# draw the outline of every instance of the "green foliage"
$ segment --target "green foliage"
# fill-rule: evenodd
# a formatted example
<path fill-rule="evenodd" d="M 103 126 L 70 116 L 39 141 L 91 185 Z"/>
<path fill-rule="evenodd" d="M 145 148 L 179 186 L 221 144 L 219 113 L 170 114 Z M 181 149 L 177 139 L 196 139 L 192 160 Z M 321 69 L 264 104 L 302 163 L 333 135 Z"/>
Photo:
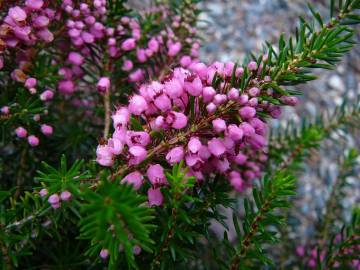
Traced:
<path fill-rule="evenodd" d="M 39 176 L 35 179 L 39 181 L 47 184 L 46 188 L 47 188 L 50 194 L 61 192 L 66 190 L 71 192 L 72 194 L 77 195 L 81 194 L 80 187 L 80 181 L 88 179 L 90 176 L 87 171 L 81 172 L 82 168 L 84 164 L 84 161 L 75 161 L 73 165 L 68 169 L 65 155 L 62 155 L 61 160 L 60 167 L 59 171 L 55 168 L 44 162 L 43 163 L 44 171 L 38 171 Z"/>
<path fill-rule="evenodd" d="M 295 179 L 288 170 L 279 171 L 271 178 L 267 175 L 263 178 L 260 189 L 253 187 L 253 200 L 255 204 L 251 203 L 249 199 L 244 199 L 244 203 L 245 215 L 242 222 L 242 231 L 234 214 L 233 220 L 238 240 L 238 244 L 234 248 L 230 243 L 226 243 L 229 254 L 233 254 L 228 269 L 252 269 L 253 264 L 260 261 L 264 264 L 272 264 L 271 260 L 266 256 L 263 249 L 263 245 L 267 243 L 274 243 L 278 240 L 275 231 L 267 229 L 269 226 L 280 225 L 284 225 L 284 219 L 281 215 L 277 214 L 275 210 L 281 208 L 289 208 L 291 205 L 287 198 L 295 194 Z M 227 242 L 226 237 L 223 241 Z"/>
<path fill-rule="evenodd" d="M 304 118 L 300 125 L 293 122 L 288 123 L 285 129 L 280 129 L 270 134 L 269 151 L 269 159 L 268 170 L 272 170 L 276 166 L 287 166 L 291 164 L 295 170 L 299 168 L 304 160 L 309 154 L 311 149 L 317 149 L 322 141 L 327 138 L 331 138 L 332 134 L 337 131 L 342 130 L 347 134 L 352 128 L 357 128 L 360 120 L 360 97 L 353 105 L 349 104 L 345 101 L 341 106 L 337 107 L 332 113 L 328 112 L 319 116 L 314 120 Z"/>
<path fill-rule="evenodd" d="M 154 219 L 154 211 L 145 205 L 145 197 L 137 194 L 131 185 L 119 184 L 105 180 L 101 182 L 96 191 L 89 189 L 83 193 L 85 202 L 81 207 L 81 212 L 84 216 L 80 222 L 80 239 L 87 239 L 91 240 L 91 245 L 86 254 L 92 257 L 98 257 L 101 249 L 107 249 L 109 252 L 109 269 L 118 269 L 120 263 L 123 256 L 121 252 L 123 248 L 129 268 L 139 269 L 135 261 L 133 250 L 134 246 L 137 245 L 147 252 L 151 252 L 154 243 L 150 237 L 150 234 L 154 227 L 150 222 Z"/>

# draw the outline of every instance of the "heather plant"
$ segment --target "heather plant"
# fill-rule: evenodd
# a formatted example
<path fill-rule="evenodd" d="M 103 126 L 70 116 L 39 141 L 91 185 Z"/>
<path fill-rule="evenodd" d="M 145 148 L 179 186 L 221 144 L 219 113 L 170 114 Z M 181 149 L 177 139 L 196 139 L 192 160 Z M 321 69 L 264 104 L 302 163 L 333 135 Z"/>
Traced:
<path fill-rule="evenodd" d="M 350 132 L 360 127 L 360 103 L 345 103 L 335 111 L 312 120 L 304 120 L 300 127 L 288 122 L 286 129 L 272 131 L 269 121 L 280 118 L 284 106 L 297 106 L 301 92 L 292 87 L 316 79 L 314 69 L 332 69 L 355 44 L 352 27 L 360 23 L 360 0 L 329 1 L 330 13 L 323 17 L 309 4 L 312 20 L 301 19 L 294 35 L 281 35 L 276 45 L 265 42 L 263 52 L 251 54 L 242 65 L 236 61 L 204 63 L 199 60 L 200 37 L 197 32 L 198 0 L 157 1 L 148 10 L 136 11 L 121 0 L 63 1 L 27 0 L 0 2 L 0 39 L 1 175 L 0 262 L 3 269 L 185 269 L 288 269 L 292 267 L 303 269 L 360 269 L 359 209 L 354 205 L 351 210 L 341 207 L 340 201 L 349 176 L 358 176 L 358 151 L 354 148 L 339 159 L 341 170 L 331 192 L 324 214 L 318 221 L 318 233 L 313 240 L 305 242 L 289 236 L 290 216 L 301 167 L 316 150 L 340 128 Z M 215 222 L 221 224 L 225 230 L 222 236 L 216 235 L 211 225 Z M 352 211 L 351 221 L 341 217 Z M 229 235 L 229 226 L 234 227 L 236 235 Z M 229 211 L 233 214 L 230 222 L 225 214 Z"/>

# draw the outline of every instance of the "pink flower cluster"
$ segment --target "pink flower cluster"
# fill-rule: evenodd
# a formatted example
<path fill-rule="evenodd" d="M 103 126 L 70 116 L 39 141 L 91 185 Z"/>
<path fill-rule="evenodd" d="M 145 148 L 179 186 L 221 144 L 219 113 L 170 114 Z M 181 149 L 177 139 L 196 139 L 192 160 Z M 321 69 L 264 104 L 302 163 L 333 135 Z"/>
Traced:
<path fill-rule="evenodd" d="M 124 79 L 138 83 L 143 81 L 150 76 L 155 76 L 162 70 L 153 65 L 156 69 L 152 69 L 149 65 L 149 61 L 156 63 L 164 61 L 160 56 L 167 56 L 170 63 L 173 62 L 175 57 L 183 50 L 183 45 L 180 39 L 171 28 L 167 28 L 159 33 L 151 34 L 147 33 L 142 30 L 138 19 L 125 16 L 120 19 L 116 26 L 112 27 L 108 27 L 103 24 L 106 18 L 106 1 L 102 0 L 96 0 L 91 4 L 81 2 L 76 5 L 70 0 L 64 0 L 62 4 L 62 8 L 70 17 L 66 22 L 67 34 L 74 49 L 70 50 L 64 67 L 60 69 L 59 73 L 64 78 L 58 83 L 58 88 L 61 93 L 68 94 L 72 94 L 76 89 L 76 80 L 81 79 L 84 74 L 83 66 L 86 59 L 97 62 L 100 67 L 104 65 L 102 57 L 96 57 L 91 47 L 95 46 L 100 55 L 106 54 L 114 61 L 120 61 L 119 65 L 124 75 Z M 191 36 L 195 33 L 195 29 L 191 29 L 193 33 L 186 40 L 187 43 L 193 43 L 191 50 L 192 57 L 197 57 L 199 45 Z M 100 93 L 104 93 L 104 88 L 102 84 L 106 83 L 101 77 L 96 87 Z M 176 16 L 173 22 L 177 22 L 176 26 L 179 27 L 183 25 L 190 29 L 189 25 L 182 23 L 180 17 Z M 63 44 L 65 50 L 69 50 L 69 44 Z M 145 43 L 147 46 L 140 45 Z"/>
<path fill-rule="evenodd" d="M 27 47 L 32 46 L 39 40 L 46 42 L 51 42 L 54 38 L 53 33 L 48 28 L 51 21 L 55 19 L 56 13 L 53 9 L 45 7 L 46 3 L 42 0 L 25 0 L 25 6 L 15 6 L 9 9 L 7 16 L 4 18 L 3 22 L 0 26 L 0 54 L 4 51 L 6 47 L 10 48 L 14 48 L 18 46 L 23 45 Z M 0 56 L 0 63 L 4 59 Z"/>
<path fill-rule="evenodd" d="M 255 78 L 251 81 L 248 88 L 244 92 L 234 87 L 230 84 L 233 72 L 240 79 L 245 69 L 239 68 L 235 70 L 235 64 L 231 62 L 227 63 L 216 62 L 209 66 L 196 61 L 184 64 L 187 69 L 181 68 L 175 68 L 173 73 L 160 82 L 156 81 L 141 86 L 138 93 L 130 97 L 128 106 L 119 108 L 112 117 L 115 131 L 106 144 L 99 145 L 97 149 L 97 161 L 101 166 L 112 167 L 116 162 L 117 174 L 124 176 L 122 182 L 132 183 L 136 189 L 140 189 L 145 177 L 153 185 L 148 191 L 149 205 L 161 205 L 163 201 L 160 187 L 167 185 L 163 165 L 165 160 L 170 166 L 183 160 L 189 168 L 189 175 L 195 176 L 201 182 L 205 177 L 215 173 L 224 175 L 230 182 L 234 189 L 240 192 L 250 185 L 253 179 L 261 175 L 263 164 L 267 160 L 266 149 L 266 123 L 258 116 L 258 112 L 267 113 L 275 118 L 279 116 L 280 107 L 269 103 L 264 97 L 268 96 L 279 99 L 285 99 L 267 90 L 261 90 L 262 81 L 257 78 L 258 70 L 256 63 L 251 61 L 248 68 Z M 143 124 L 143 131 L 133 130 L 130 123 L 131 117 Z M 222 81 L 218 86 L 211 85 L 215 76 Z M 296 98 L 292 97 L 293 104 L 297 103 Z M 161 134 L 161 140 L 156 135 Z"/>
<path fill-rule="evenodd" d="M 48 197 L 48 202 L 51 206 L 52 208 L 57 209 L 61 207 L 61 201 L 65 202 L 70 200 L 72 196 L 71 192 L 68 191 L 68 190 L 64 190 L 66 191 L 61 192 L 60 196 L 56 193 L 53 194 Z M 46 197 L 48 194 L 48 190 L 44 188 L 39 191 L 39 195 L 42 197 Z"/>

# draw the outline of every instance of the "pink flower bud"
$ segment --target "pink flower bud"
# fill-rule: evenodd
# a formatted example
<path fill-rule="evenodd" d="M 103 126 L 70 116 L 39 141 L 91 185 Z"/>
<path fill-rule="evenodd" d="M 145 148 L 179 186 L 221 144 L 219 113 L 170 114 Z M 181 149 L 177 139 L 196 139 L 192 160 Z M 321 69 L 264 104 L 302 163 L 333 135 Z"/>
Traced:
<path fill-rule="evenodd" d="M 159 44 L 157 40 L 153 38 L 148 42 L 148 48 L 155 53 L 158 52 L 159 48 Z"/>
<path fill-rule="evenodd" d="M 157 189 L 150 188 L 147 193 L 148 195 L 148 200 L 150 207 L 155 206 L 161 206 L 163 203 L 163 196 L 161 192 L 160 188 L 155 188 Z"/>
<path fill-rule="evenodd" d="M 223 154 L 225 153 L 226 149 L 223 143 L 220 139 L 216 138 L 214 138 L 209 141 L 208 142 L 208 148 L 211 154 L 212 154 L 217 157 L 219 157 Z"/>
<path fill-rule="evenodd" d="M 141 188 L 143 182 L 143 178 L 142 174 L 138 171 L 135 171 L 125 176 L 121 182 L 122 183 L 127 183 L 132 184 L 135 190 L 137 190 Z"/>
<path fill-rule="evenodd" d="M 48 43 L 53 41 L 54 40 L 54 36 L 52 32 L 48 31 L 50 30 L 46 28 L 44 28 L 42 29 L 37 32 L 37 36 L 43 40 Z"/>
<path fill-rule="evenodd" d="M 26 20 L 27 16 L 26 12 L 21 8 L 19 6 L 15 6 L 15 7 L 10 8 L 8 14 L 11 18 L 12 19 L 16 22 L 21 22 Z"/>
<path fill-rule="evenodd" d="M 168 55 L 172 57 L 176 56 L 180 51 L 182 47 L 181 43 L 179 42 L 175 42 L 177 43 L 173 43 L 168 47 L 169 51 L 168 49 Z"/>
<path fill-rule="evenodd" d="M 30 135 L 28 138 L 28 143 L 33 147 L 35 147 L 39 145 L 39 141 L 38 137 L 34 136 L 35 135 Z"/>
<path fill-rule="evenodd" d="M 99 255 L 101 259 L 106 259 L 109 255 L 109 251 L 106 249 L 101 249 L 100 254 Z"/>
<path fill-rule="evenodd" d="M 146 54 L 144 49 L 137 49 L 136 54 L 137 58 L 140 63 L 142 63 L 146 62 L 147 58 Z"/>
<path fill-rule="evenodd" d="M 216 131 L 214 132 L 220 133 L 226 130 L 227 126 L 226 127 L 226 122 L 222 119 L 218 118 L 212 121 L 213 129 Z"/>
<path fill-rule="evenodd" d="M 235 89 L 236 88 L 231 88 L 229 92 L 228 93 L 228 99 L 233 100 L 237 100 L 239 97 L 239 90 Z"/>
<path fill-rule="evenodd" d="M 97 84 L 97 89 L 99 93 L 105 93 L 109 91 L 110 87 L 110 79 L 107 77 L 104 77 L 100 78 L 100 79 Z"/>
<path fill-rule="evenodd" d="M 75 86 L 73 82 L 74 81 L 68 80 L 64 80 L 66 81 L 60 81 L 58 87 L 59 91 L 64 94 L 72 94 L 75 90 Z"/>
<path fill-rule="evenodd" d="M 47 27 L 50 21 L 48 17 L 44 16 L 37 16 L 34 21 L 33 24 L 34 27 L 39 28 Z"/>
<path fill-rule="evenodd" d="M 206 107 L 208 113 L 211 114 L 215 112 L 217 107 L 214 103 L 210 102 L 212 103 L 209 103 Z"/>
<path fill-rule="evenodd" d="M 258 67 L 256 62 L 255 61 L 251 61 L 248 65 L 248 67 L 250 71 L 253 71 L 257 70 Z"/>
<path fill-rule="evenodd" d="M 131 97 L 129 101 L 129 107 L 128 105 L 129 112 L 135 115 L 139 115 L 143 113 L 144 111 L 148 109 L 148 105 L 146 101 L 143 96 L 137 95 L 135 95 Z"/>
<path fill-rule="evenodd" d="M 239 110 L 239 115 L 240 113 L 241 118 L 245 120 L 253 118 L 256 114 L 256 110 L 252 107 L 246 106 L 244 107 Z"/>
<path fill-rule="evenodd" d="M 244 122 L 240 124 L 240 128 L 243 132 L 244 136 L 250 137 L 254 135 L 255 134 L 255 130 L 249 123 L 245 122 Z"/>
<path fill-rule="evenodd" d="M 134 38 L 131 38 L 127 39 L 122 43 L 121 48 L 125 51 L 129 51 L 134 49 L 136 45 L 136 40 Z"/>
<path fill-rule="evenodd" d="M 256 87 L 251 87 L 253 88 L 249 89 L 249 95 L 254 97 L 259 95 L 260 93 L 260 89 Z"/>
<path fill-rule="evenodd" d="M 17 136 L 17 137 L 21 138 L 25 138 L 27 135 L 27 131 L 26 129 L 22 127 L 18 127 L 15 131 L 15 132 Z"/>
<path fill-rule="evenodd" d="M 155 106 L 160 110 L 163 112 L 169 111 L 170 110 L 172 106 L 171 102 L 169 98 L 166 94 L 161 94 L 163 95 L 158 96 L 154 101 Z"/>
<path fill-rule="evenodd" d="M 189 140 L 188 144 L 188 148 L 189 152 L 193 154 L 197 154 L 201 148 L 202 147 L 202 143 L 200 142 L 199 138 L 195 137 L 193 137 Z"/>
<path fill-rule="evenodd" d="M 189 66 L 190 65 L 192 61 L 190 56 L 184 55 L 186 56 L 182 56 L 180 60 L 180 65 L 185 68 Z"/>
<path fill-rule="evenodd" d="M 131 60 L 125 60 L 122 67 L 122 70 L 127 71 L 128 71 L 132 70 L 133 66 L 133 64 Z"/>
<path fill-rule="evenodd" d="M 206 104 L 207 103 L 213 100 L 213 99 L 216 94 L 216 92 L 214 88 L 212 87 L 204 87 L 202 93 L 203 100 Z"/>
<path fill-rule="evenodd" d="M 48 101 L 52 99 L 54 95 L 54 93 L 50 90 L 46 90 L 40 95 L 40 99 L 43 101 Z"/>
<path fill-rule="evenodd" d="M 141 252 L 141 247 L 139 245 L 135 245 L 133 248 L 133 251 L 134 255 L 139 255 Z"/>
<path fill-rule="evenodd" d="M 129 81 L 134 82 L 138 82 L 142 80 L 144 76 L 144 72 L 140 69 L 138 69 L 136 70 L 129 75 Z"/>
<path fill-rule="evenodd" d="M 37 84 L 37 80 L 34 78 L 30 78 L 26 79 L 25 83 L 25 87 L 29 89 L 32 88 L 34 88 Z"/>
<path fill-rule="evenodd" d="M 65 190 L 66 191 L 63 191 L 60 195 L 61 200 L 64 201 L 69 201 L 71 199 L 72 195 L 69 191 Z"/>
<path fill-rule="evenodd" d="M 298 98 L 294 96 L 283 96 L 282 98 L 281 96 L 281 101 L 285 104 L 291 106 L 296 106 L 298 102 Z"/>
<path fill-rule="evenodd" d="M 61 207 L 61 203 L 60 202 L 58 203 L 51 204 L 51 206 L 53 209 L 57 209 Z"/>
<path fill-rule="evenodd" d="M 52 135 L 53 131 L 53 127 L 49 125 L 45 124 L 41 125 L 41 131 L 44 135 L 48 136 Z"/>
<path fill-rule="evenodd" d="M 83 64 L 84 60 L 83 56 L 80 54 L 76 52 L 70 52 L 68 56 L 68 60 L 70 63 L 71 64 L 79 66 Z"/>
<path fill-rule="evenodd" d="M 178 163 L 182 160 L 183 160 L 184 156 L 184 150 L 182 146 L 179 146 L 172 149 L 168 152 L 166 156 L 166 161 L 167 159 L 168 163 L 172 165 Z"/>
<path fill-rule="evenodd" d="M 240 152 L 237 156 L 236 154 L 235 161 L 238 165 L 244 165 L 247 160 L 247 156 L 241 153 Z"/>
<path fill-rule="evenodd" d="M 230 183 L 233 188 L 237 191 L 239 192 L 243 192 L 245 189 L 245 184 L 244 180 L 243 180 L 238 172 L 233 171 L 233 172 L 230 173 Z"/>
<path fill-rule="evenodd" d="M 166 184 L 167 183 L 163 168 L 160 164 L 156 164 L 154 165 L 150 165 L 147 170 L 147 176 L 152 185 Z"/>
<path fill-rule="evenodd" d="M 8 106 L 3 106 L 1 109 L 1 113 L 6 115 L 7 114 L 11 113 L 10 112 L 10 110 Z"/>
<path fill-rule="evenodd" d="M 243 133 L 242 129 L 241 129 L 237 126 L 233 124 L 232 124 L 228 126 L 227 131 L 228 136 L 234 141 L 238 141 L 242 139 L 243 137 Z"/>
<path fill-rule="evenodd" d="M 58 194 L 55 193 L 55 194 L 50 195 L 48 199 L 48 202 L 51 204 L 56 204 L 60 202 L 60 196 L 59 198 Z"/>
<path fill-rule="evenodd" d="M 48 192 L 48 190 L 44 188 L 40 190 L 39 193 L 40 196 L 43 197 L 47 196 Z"/>

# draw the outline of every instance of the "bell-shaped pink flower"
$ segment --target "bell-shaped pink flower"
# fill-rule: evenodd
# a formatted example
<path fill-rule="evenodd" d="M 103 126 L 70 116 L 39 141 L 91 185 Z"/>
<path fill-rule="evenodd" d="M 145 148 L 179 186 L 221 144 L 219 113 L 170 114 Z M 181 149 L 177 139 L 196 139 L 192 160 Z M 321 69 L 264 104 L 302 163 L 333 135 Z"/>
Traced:
<path fill-rule="evenodd" d="M 113 124 L 114 128 L 119 128 L 117 127 L 123 128 L 121 127 L 126 127 L 130 120 L 130 114 L 129 110 L 125 107 L 123 107 L 119 109 L 112 115 Z"/>
<path fill-rule="evenodd" d="M 258 66 L 256 62 L 255 61 L 251 61 L 250 63 L 249 61 L 248 67 L 250 71 L 254 71 L 257 70 Z"/>
<path fill-rule="evenodd" d="M 141 131 L 127 131 L 126 134 L 126 144 L 129 146 L 136 146 L 134 145 L 143 146 L 147 146 L 150 142 L 150 136 L 147 132 Z"/>
<path fill-rule="evenodd" d="M 163 202 L 164 199 L 162 194 L 160 188 L 155 188 L 157 189 L 151 188 L 147 191 L 149 205 L 150 207 L 155 206 L 160 206 L 164 203 Z"/>
<path fill-rule="evenodd" d="M 172 111 L 167 115 L 166 119 L 166 123 L 170 125 L 174 128 L 177 129 L 181 129 L 187 126 L 188 120 L 187 116 L 185 114 L 178 112 Z"/>
<path fill-rule="evenodd" d="M 158 185 L 165 184 L 167 183 L 163 167 L 159 164 L 153 164 L 155 165 L 150 165 L 147 170 L 147 176 L 152 185 Z"/>
<path fill-rule="evenodd" d="M 243 132 L 244 136 L 250 137 L 254 135 L 255 134 L 255 130 L 250 124 L 246 122 L 242 122 L 239 127 L 240 127 L 240 128 Z"/>
<path fill-rule="evenodd" d="M 182 146 L 179 146 L 172 149 L 168 152 L 166 156 L 166 161 L 167 159 L 168 163 L 172 165 L 178 163 L 182 160 L 183 160 L 184 156 L 184 150 Z"/>
<path fill-rule="evenodd" d="M 105 93 L 109 91 L 110 87 L 110 79 L 107 77 L 104 77 L 100 78 L 100 79 L 97 84 L 97 89 L 99 93 Z"/>
<path fill-rule="evenodd" d="M 141 146 L 131 146 L 129 149 L 130 159 L 129 164 L 132 165 L 136 165 L 140 164 L 144 159 L 145 161 L 146 155 L 147 157 L 147 152 L 145 148 Z"/>
<path fill-rule="evenodd" d="M 180 97 L 182 96 L 184 91 L 183 88 L 183 87 L 179 80 L 175 78 L 174 78 L 166 82 L 165 83 L 165 91 L 168 96 L 173 99 L 176 98 Z"/>
<path fill-rule="evenodd" d="M 113 149 L 106 145 L 99 145 L 97 148 L 96 153 L 97 157 L 96 160 L 101 166 L 110 167 L 112 166 L 114 162 L 113 157 Z"/>
<path fill-rule="evenodd" d="M 132 184 L 135 190 L 137 190 L 141 187 L 143 182 L 143 178 L 142 174 L 139 171 L 135 171 L 125 176 L 121 182 L 122 183 L 127 183 Z"/>
<path fill-rule="evenodd" d="M 115 138 L 112 138 L 108 140 L 108 147 L 110 147 L 111 151 L 114 155 L 118 155 L 122 153 L 124 145 L 123 144 L 120 140 Z"/>
<path fill-rule="evenodd" d="M 220 139 L 216 138 L 214 138 L 209 141 L 208 142 L 208 148 L 211 154 L 212 154 L 217 157 L 218 157 L 225 153 L 226 149 L 223 143 Z"/>
<path fill-rule="evenodd" d="M 188 144 L 188 148 L 189 152 L 193 154 L 197 154 L 200 150 L 202 146 L 202 144 L 198 137 L 193 137 L 189 140 Z"/>
<path fill-rule="evenodd" d="M 184 84 L 185 89 L 190 95 L 195 96 L 199 96 L 202 92 L 203 86 L 201 81 L 199 77 L 194 77 L 196 78 L 191 78 L 190 81 L 188 80 L 185 81 Z"/>
<path fill-rule="evenodd" d="M 135 115 L 139 115 L 143 113 L 144 111 L 148 109 L 148 105 L 146 101 L 143 96 L 137 95 L 135 95 L 131 97 L 129 101 L 129 105 L 128 108 L 130 113 Z"/>

